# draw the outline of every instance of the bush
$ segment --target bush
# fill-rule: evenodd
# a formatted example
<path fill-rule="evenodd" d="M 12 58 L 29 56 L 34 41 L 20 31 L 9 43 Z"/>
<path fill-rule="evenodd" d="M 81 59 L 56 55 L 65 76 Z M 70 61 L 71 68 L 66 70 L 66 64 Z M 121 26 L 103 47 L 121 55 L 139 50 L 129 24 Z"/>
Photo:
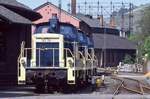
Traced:
<path fill-rule="evenodd" d="M 134 64 L 135 60 L 128 54 L 126 54 L 123 61 L 124 64 Z"/>

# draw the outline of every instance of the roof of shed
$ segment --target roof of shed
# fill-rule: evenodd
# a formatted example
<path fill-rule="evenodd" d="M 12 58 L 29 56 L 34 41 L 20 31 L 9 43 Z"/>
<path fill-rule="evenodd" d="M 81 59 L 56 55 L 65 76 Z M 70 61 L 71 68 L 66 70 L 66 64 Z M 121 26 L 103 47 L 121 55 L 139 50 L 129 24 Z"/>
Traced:
<path fill-rule="evenodd" d="M 59 7 L 55 5 L 50 2 L 47 2 L 34 9 L 34 11 L 37 11 L 42 8 L 48 5 L 50 5 L 54 7 L 59 10 L 61 9 Z M 74 18 L 75 19 L 80 21 L 80 19 L 75 16 L 74 16 L 68 12 L 62 9 L 61 10 L 62 12 Z"/>
<path fill-rule="evenodd" d="M 12 11 L 19 14 L 20 15 L 32 21 L 34 21 L 42 17 L 41 16 L 39 13 L 38 13 L 34 11 L 28 7 L 22 4 L 15 0 L 0 0 L 0 5 L 3 6 Z"/>
<path fill-rule="evenodd" d="M 135 43 L 134 43 L 130 41 L 125 38 L 120 37 L 118 36 L 107 34 L 103 35 L 105 34 L 93 34 L 94 46 L 95 48 L 100 49 L 116 49 L 131 50 L 135 50 L 136 48 L 136 47 Z"/>
<path fill-rule="evenodd" d="M 15 23 L 29 24 L 33 24 L 32 23 L 29 19 L 27 19 L 20 15 L 4 7 L 0 5 L 0 18 L 7 21 Z"/>
<path fill-rule="evenodd" d="M 100 27 L 100 23 L 98 19 L 89 18 L 89 17 L 79 13 L 79 14 L 76 15 L 77 18 L 84 21 L 86 23 L 91 27 Z"/>
<path fill-rule="evenodd" d="M 32 10 L 30 8 L 20 3 L 15 0 L 0 0 L 0 5 L 8 5 L 17 7 L 22 8 L 29 10 Z"/>

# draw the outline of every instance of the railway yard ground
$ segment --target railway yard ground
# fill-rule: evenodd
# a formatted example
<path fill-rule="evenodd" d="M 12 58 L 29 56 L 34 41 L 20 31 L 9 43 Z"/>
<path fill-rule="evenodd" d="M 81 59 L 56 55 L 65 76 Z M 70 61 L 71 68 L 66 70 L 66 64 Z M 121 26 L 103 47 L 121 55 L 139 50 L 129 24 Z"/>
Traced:
<path fill-rule="evenodd" d="M 147 79 L 142 75 L 144 74 L 126 73 L 119 73 L 119 74 L 111 76 L 106 76 L 105 78 L 104 85 L 100 86 L 100 87 L 93 91 L 92 92 L 92 87 L 90 86 L 84 89 L 81 89 L 76 92 L 72 93 L 66 93 L 68 94 L 54 92 L 53 94 L 49 93 L 40 94 L 34 93 L 34 87 L 21 86 L 19 87 L 7 87 L 9 88 L 4 87 L 0 87 L 0 98 L 11 99 L 9 98 L 16 99 L 61 99 L 59 98 L 64 99 L 150 99 L 150 84 L 149 86 Z"/>

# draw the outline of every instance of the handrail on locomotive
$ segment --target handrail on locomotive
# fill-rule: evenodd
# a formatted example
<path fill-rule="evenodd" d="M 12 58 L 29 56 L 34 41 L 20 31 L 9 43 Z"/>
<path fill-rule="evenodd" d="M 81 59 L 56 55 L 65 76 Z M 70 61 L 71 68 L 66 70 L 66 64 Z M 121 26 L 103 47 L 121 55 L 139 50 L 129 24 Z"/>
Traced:
<path fill-rule="evenodd" d="M 52 60 L 54 61 L 52 63 L 53 64 L 52 67 L 55 67 L 54 65 L 55 65 L 54 63 L 55 63 L 55 59 L 54 56 L 55 56 L 55 51 L 59 50 L 59 48 L 23 48 L 23 50 L 21 51 L 21 55 L 22 57 L 26 58 L 27 62 L 29 59 L 28 58 L 29 56 L 28 55 L 31 55 L 31 53 L 28 52 L 32 52 L 33 50 L 38 50 L 39 60 L 38 60 L 38 63 L 40 63 L 40 61 L 41 59 L 40 59 L 40 53 L 41 51 L 51 51 L 52 50 Z M 75 59 L 75 57 L 69 48 L 64 48 L 65 51 L 64 52 L 66 52 L 66 55 L 65 55 L 66 57 L 65 57 L 65 60 L 68 57 L 68 54 L 67 53 L 69 53 L 73 59 Z M 32 67 L 32 66 L 34 67 L 32 64 L 34 64 L 34 63 L 32 63 L 32 58 L 33 58 L 33 56 L 31 56 L 31 60 L 30 63 L 32 63 L 30 66 L 29 63 L 27 63 L 28 65 L 26 66 L 28 68 Z M 40 64 L 39 64 L 39 66 L 36 66 L 36 67 L 41 67 Z M 45 67 L 49 67 L 49 66 L 45 66 Z M 51 66 L 50 67 L 51 67 Z"/>
<path fill-rule="evenodd" d="M 22 58 L 26 58 L 26 62 L 28 62 L 29 61 L 28 56 L 29 55 L 31 55 L 31 53 L 33 50 L 38 50 L 39 56 L 40 56 L 40 53 L 42 51 L 46 51 L 50 50 L 48 51 L 52 50 L 53 61 L 52 65 L 53 63 L 52 67 L 54 67 L 55 63 L 54 65 L 55 61 L 55 57 L 54 59 L 55 54 L 55 50 L 59 50 L 59 48 L 24 48 L 24 44 L 26 43 L 22 42 L 20 54 L 18 60 L 18 66 L 20 63 L 24 63 L 22 62 L 24 61 L 20 62 L 21 57 Z M 82 57 L 79 58 L 81 59 L 85 62 L 87 62 L 89 59 L 90 62 L 95 61 L 97 64 L 97 59 L 95 55 L 94 54 L 94 58 L 92 58 L 92 57 L 88 52 L 87 54 L 87 58 L 86 55 L 85 55 L 80 51 L 78 51 L 78 55 Z M 75 55 L 73 55 L 73 54 L 69 48 L 64 48 L 65 56 L 66 56 L 65 59 L 69 56 L 68 55 L 67 53 L 69 53 L 73 59 L 74 60 L 76 60 Z M 31 63 L 33 64 L 30 65 L 29 67 L 29 63 L 26 63 L 26 67 L 29 68 L 32 66 L 33 66 L 34 63 L 32 63 L 32 60 L 31 58 L 30 62 Z M 39 64 L 40 62 L 40 57 L 39 58 L 38 62 L 39 60 Z M 39 66 L 35 66 L 37 67 L 41 67 L 40 66 L 40 63 Z M 44 67 L 48 67 L 50 66 L 46 66 Z M 32 59 L 33 57 L 31 56 Z M 30 53 L 28 53 L 29 51 Z"/>

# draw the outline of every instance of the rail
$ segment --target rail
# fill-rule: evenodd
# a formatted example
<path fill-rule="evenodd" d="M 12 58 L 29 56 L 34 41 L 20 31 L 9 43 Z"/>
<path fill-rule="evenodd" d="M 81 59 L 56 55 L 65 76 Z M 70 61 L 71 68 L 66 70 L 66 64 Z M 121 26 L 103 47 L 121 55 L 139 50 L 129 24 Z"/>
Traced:
<path fill-rule="evenodd" d="M 93 60 L 90 54 L 88 53 L 87 54 L 89 58 L 87 58 L 88 60 Z M 90 59 L 89 59 L 90 58 Z"/>
<path fill-rule="evenodd" d="M 81 55 L 82 60 L 83 59 L 85 59 L 85 58 L 82 52 L 80 51 L 77 52 Z"/>
<path fill-rule="evenodd" d="M 66 51 L 70 51 L 69 52 L 71 55 L 71 57 L 75 58 L 75 54 L 74 56 L 73 54 L 69 48 L 65 48 Z"/>
<path fill-rule="evenodd" d="M 95 54 L 93 59 L 92 57 L 89 53 L 87 54 L 89 58 L 86 59 L 90 60 L 97 61 L 97 56 L 96 58 Z"/>
<path fill-rule="evenodd" d="M 94 56 L 94 60 L 97 61 L 98 59 L 95 54 Z"/>
<path fill-rule="evenodd" d="M 119 86 L 117 87 L 113 94 L 114 96 L 119 93 L 119 91 L 124 83 L 125 82 L 121 79 L 114 77 L 111 78 L 114 79 L 120 82 Z"/>
<path fill-rule="evenodd" d="M 23 55 L 24 57 L 24 51 L 25 45 L 25 41 L 23 41 L 22 40 L 20 53 L 17 60 L 18 72 L 18 76 L 20 76 L 20 69 L 19 71 L 20 67 L 20 60 Z"/>
<path fill-rule="evenodd" d="M 117 77 L 113 77 L 111 78 L 120 82 L 120 83 L 116 89 L 113 94 L 115 96 L 118 92 L 119 94 L 120 89 L 122 88 L 128 91 L 129 92 L 131 92 L 143 95 L 147 93 L 143 90 L 145 89 L 150 90 L 150 86 L 145 85 L 144 83 L 136 79 L 126 77 L 122 78 Z M 138 90 L 134 89 L 129 87 L 128 88 L 126 84 L 125 86 L 125 80 L 130 80 L 128 82 L 132 81 L 136 82 L 138 86 L 136 87 L 140 89 Z"/>

